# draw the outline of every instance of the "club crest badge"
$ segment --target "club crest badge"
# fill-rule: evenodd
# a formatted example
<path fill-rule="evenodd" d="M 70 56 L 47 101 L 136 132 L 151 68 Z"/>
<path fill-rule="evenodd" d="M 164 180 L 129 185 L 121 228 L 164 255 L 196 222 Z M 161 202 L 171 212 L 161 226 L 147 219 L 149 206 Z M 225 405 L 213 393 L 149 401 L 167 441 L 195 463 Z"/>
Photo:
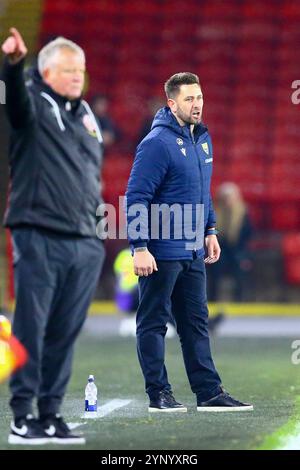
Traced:
<path fill-rule="evenodd" d="M 209 154 L 209 150 L 208 143 L 206 142 L 201 144 L 203 149 L 208 156 Z"/>
<path fill-rule="evenodd" d="M 82 119 L 82 121 L 89 134 L 95 137 L 97 136 L 96 131 L 95 124 L 91 117 L 87 114 L 85 114 Z"/>

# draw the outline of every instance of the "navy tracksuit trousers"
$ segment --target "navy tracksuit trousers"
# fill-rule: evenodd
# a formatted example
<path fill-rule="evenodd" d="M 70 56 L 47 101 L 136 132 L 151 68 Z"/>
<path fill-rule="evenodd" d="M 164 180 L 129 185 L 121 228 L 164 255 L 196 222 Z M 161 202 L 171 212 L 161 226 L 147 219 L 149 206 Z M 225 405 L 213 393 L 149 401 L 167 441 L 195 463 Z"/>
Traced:
<path fill-rule="evenodd" d="M 26 365 L 12 376 L 10 383 L 12 397 L 9 403 L 16 418 L 32 412 L 32 401 L 36 397 L 40 416 L 58 413 L 70 377 L 74 342 L 83 324 L 98 281 L 104 258 L 104 245 L 98 238 L 69 236 L 31 227 L 25 228 L 13 229 L 14 267 L 16 305 L 13 323 L 13 332 L 26 348 L 29 354 L 29 359 Z"/>
<path fill-rule="evenodd" d="M 164 344 L 170 312 L 173 314 L 181 344 L 185 367 L 192 391 L 196 394 L 199 401 L 206 401 L 221 392 L 221 380 L 215 368 L 211 354 L 208 332 L 208 313 L 206 291 L 206 277 L 205 266 L 203 258 L 198 258 L 191 260 L 157 261 L 158 271 L 147 277 L 139 277 L 140 302 L 137 312 L 137 346 L 138 356 L 145 380 L 146 390 L 151 400 L 156 399 L 159 392 L 164 389 L 171 389 L 164 362 L 165 350 Z"/>

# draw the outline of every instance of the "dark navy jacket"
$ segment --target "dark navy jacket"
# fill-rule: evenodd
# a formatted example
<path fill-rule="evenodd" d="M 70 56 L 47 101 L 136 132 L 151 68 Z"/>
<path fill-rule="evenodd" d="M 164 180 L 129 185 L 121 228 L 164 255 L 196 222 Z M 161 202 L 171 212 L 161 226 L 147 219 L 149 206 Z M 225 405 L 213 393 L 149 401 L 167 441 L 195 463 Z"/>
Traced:
<path fill-rule="evenodd" d="M 100 170 L 102 158 L 102 137 L 93 115 L 87 103 L 80 99 L 71 101 L 57 94 L 43 82 L 37 71 L 32 73 L 30 82 L 25 85 L 23 73 L 23 61 L 14 66 L 5 61 L 3 75 L 6 85 L 6 110 L 11 126 L 11 136 L 9 154 L 10 178 L 10 188 L 8 206 L 4 221 L 6 226 L 13 228 L 26 225 L 43 228 L 65 234 L 96 237 L 96 210 L 101 201 Z"/>
<path fill-rule="evenodd" d="M 129 241 L 132 247 L 146 246 L 157 260 L 190 259 L 204 255 L 203 245 L 205 232 L 208 228 L 214 227 L 216 222 L 210 191 L 213 158 L 211 138 L 206 127 L 202 124 L 196 125 L 192 137 L 189 126 L 181 127 L 167 106 L 157 112 L 153 122 L 151 131 L 138 146 L 126 193 L 128 234 Z M 178 218 L 171 209 L 169 217 L 160 217 L 158 229 L 154 222 L 157 218 L 150 218 L 152 204 L 161 204 L 185 206 L 186 217 Z M 140 204 L 147 209 L 147 221 L 145 216 L 137 217 L 141 213 L 135 213 L 135 204 Z M 197 224 L 196 214 L 197 206 L 204 208 L 202 222 Z M 132 231 L 139 219 L 141 225 L 136 228 L 141 230 L 141 234 L 136 240 Z M 170 225 L 170 238 L 167 232 L 163 233 L 163 229 Z M 191 238 L 192 232 L 197 232 L 197 237 Z M 185 229 L 183 226 L 185 220 Z"/>

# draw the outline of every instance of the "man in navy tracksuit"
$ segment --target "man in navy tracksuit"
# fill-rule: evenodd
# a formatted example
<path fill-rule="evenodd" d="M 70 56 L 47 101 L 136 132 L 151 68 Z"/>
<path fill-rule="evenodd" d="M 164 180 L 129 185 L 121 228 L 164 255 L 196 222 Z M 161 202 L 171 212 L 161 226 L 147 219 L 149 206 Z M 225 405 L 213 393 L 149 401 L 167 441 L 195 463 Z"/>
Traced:
<path fill-rule="evenodd" d="M 134 269 L 139 278 L 140 299 L 137 314 L 137 345 L 138 355 L 150 401 L 149 412 L 188 411 L 173 396 L 164 362 L 164 342 L 169 314 L 173 313 L 181 343 L 185 366 L 192 391 L 197 395 L 197 411 L 207 411 L 250 410 L 253 406 L 234 399 L 223 388 L 211 355 L 207 325 L 208 321 L 205 263 L 213 263 L 219 260 L 220 250 L 217 238 L 216 222 L 210 191 L 213 157 L 211 140 L 207 129 L 201 122 L 203 97 L 198 77 L 190 73 L 179 73 L 172 76 L 165 84 L 168 106 L 159 110 L 154 119 L 151 131 L 138 146 L 127 189 L 127 209 L 128 237 L 134 252 Z M 153 216 L 158 213 L 157 206 L 162 209 L 158 219 Z"/>
<path fill-rule="evenodd" d="M 12 394 L 10 404 L 14 416 L 9 437 L 10 444 L 42 444 L 49 442 L 71 444 L 84 443 L 84 438 L 73 434 L 59 413 L 71 372 L 74 343 L 83 324 L 98 281 L 104 258 L 104 245 L 96 236 L 96 210 L 102 200 L 100 195 L 101 135 L 94 116 L 88 105 L 81 97 L 84 81 L 85 59 L 83 50 L 74 43 L 63 38 L 58 38 L 45 46 L 40 52 L 38 58 L 38 70 L 32 71 L 30 81 L 25 85 L 23 72 L 24 60 L 27 50 L 22 37 L 16 29 L 12 28 L 11 34 L 1 47 L 6 57 L 3 72 L 6 88 L 6 109 L 11 128 L 11 140 L 9 160 L 11 182 L 8 207 L 5 215 L 5 225 L 11 229 L 14 249 L 14 270 L 16 305 L 13 326 L 14 334 L 25 346 L 29 354 L 28 364 L 12 376 L 10 386 Z M 39 419 L 33 417 L 33 399 L 37 399 Z"/>

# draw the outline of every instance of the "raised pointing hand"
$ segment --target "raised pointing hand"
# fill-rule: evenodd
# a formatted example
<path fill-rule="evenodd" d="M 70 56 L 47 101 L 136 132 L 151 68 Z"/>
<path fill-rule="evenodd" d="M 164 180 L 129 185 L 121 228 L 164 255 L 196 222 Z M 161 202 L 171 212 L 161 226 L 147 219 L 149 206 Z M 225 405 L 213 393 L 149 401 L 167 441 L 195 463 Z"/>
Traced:
<path fill-rule="evenodd" d="M 2 45 L 2 50 L 4 54 L 8 56 L 9 60 L 12 64 L 15 64 L 21 60 L 25 57 L 28 51 L 23 39 L 19 32 L 16 28 L 12 27 L 10 30 L 10 36 L 6 39 Z"/>

